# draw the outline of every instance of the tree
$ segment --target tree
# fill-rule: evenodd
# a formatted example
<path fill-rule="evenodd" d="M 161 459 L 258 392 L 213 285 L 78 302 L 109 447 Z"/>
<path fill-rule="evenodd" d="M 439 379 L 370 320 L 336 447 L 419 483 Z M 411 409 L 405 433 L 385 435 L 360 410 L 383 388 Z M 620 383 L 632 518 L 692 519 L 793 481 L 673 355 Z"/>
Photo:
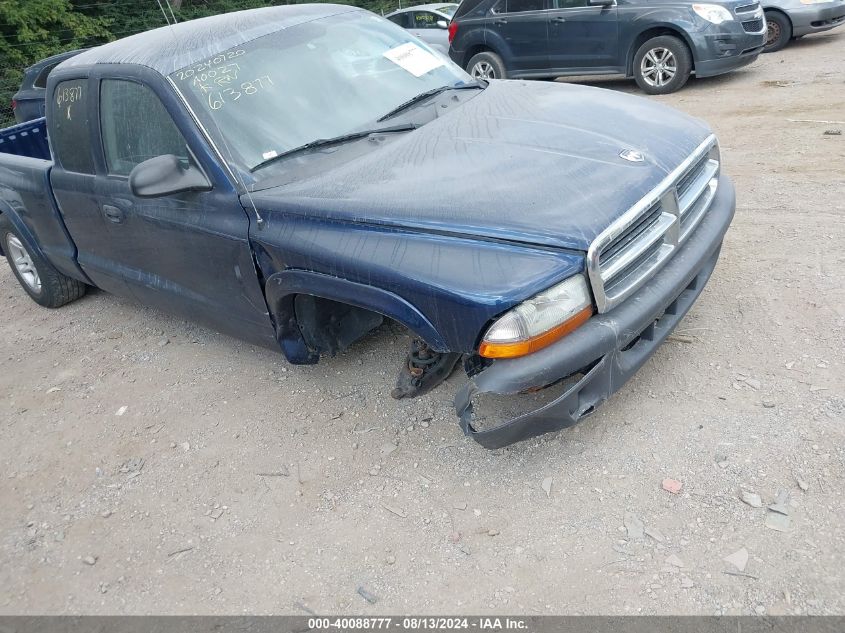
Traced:
<path fill-rule="evenodd" d="M 74 11 L 69 0 L 0 0 L 0 57 L 3 61 L 0 82 L 0 107 L 10 103 L 11 97 L 20 85 L 23 69 L 42 58 L 61 52 L 108 41 L 110 35 L 103 22 Z"/>

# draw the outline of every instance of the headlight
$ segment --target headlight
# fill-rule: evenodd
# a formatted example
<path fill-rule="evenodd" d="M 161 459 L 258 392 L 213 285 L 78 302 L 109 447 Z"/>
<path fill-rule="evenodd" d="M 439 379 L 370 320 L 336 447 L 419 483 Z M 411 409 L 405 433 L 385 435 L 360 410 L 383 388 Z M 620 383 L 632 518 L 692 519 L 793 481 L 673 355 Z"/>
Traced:
<path fill-rule="evenodd" d="M 593 313 L 592 300 L 585 277 L 579 274 L 560 283 L 524 302 L 501 317 L 488 329 L 479 348 L 479 355 L 489 358 L 509 358 L 523 356 L 547 346 L 571 332 L 588 320 Z"/>
<path fill-rule="evenodd" d="M 692 7 L 695 13 L 702 18 L 714 24 L 721 24 L 721 23 L 733 20 L 733 16 L 728 9 L 720 5 L 710 4 L 693 4 Z"/>

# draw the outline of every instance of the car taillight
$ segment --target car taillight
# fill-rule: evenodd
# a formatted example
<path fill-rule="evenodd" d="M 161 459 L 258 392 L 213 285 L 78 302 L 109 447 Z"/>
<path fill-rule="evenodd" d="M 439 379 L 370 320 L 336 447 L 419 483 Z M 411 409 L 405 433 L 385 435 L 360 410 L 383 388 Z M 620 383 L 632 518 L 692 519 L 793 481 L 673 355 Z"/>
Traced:
<path fill-rule="evenodd" d="M 454 22 L 449 23 L 448 30 L 448 40 L 450 44 L 451 44 L 457 32 L 458 28 L 458 23 Z"/>
<path fill-rule="evenodd" d="M 17 105 L 17 104 L 16 100 L 13 99 L 11 103 L 11 106 L 13 111 L 16 109 Z"/>

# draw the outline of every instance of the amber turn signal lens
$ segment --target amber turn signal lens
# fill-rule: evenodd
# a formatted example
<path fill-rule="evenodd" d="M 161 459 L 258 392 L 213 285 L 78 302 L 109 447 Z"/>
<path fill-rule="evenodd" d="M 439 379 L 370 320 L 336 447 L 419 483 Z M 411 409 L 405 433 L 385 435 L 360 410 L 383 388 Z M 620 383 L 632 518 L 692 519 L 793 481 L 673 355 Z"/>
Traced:
<path fill-rule="evenodd" d="M 479 348 L 479 356 L 492 359 L 521 357 L 539 350 L 553 343 L 567 335 L 585 323 L 593 314 L 593 306 L 587 306 L 563 323 L 539 335 L 523 341 L 503 343 L 494 343 L 483 341 Z"/>

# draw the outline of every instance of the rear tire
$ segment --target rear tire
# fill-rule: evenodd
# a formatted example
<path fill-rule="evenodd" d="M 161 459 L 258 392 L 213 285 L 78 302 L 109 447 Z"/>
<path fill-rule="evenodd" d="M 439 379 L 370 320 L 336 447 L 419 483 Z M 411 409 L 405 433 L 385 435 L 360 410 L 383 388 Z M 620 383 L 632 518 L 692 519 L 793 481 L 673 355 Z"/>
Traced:
<path fill-rule="evenodd" d="M 655 37 L 642 44 L 635 54 L 633 62 L 633 73 L 637 84 L 645 93 L 655 95 L 672 93 L 683 87 L 688 81 L 692 68 L 692 56 L 686 44 L 678 38 L 673 36 L 664 35 Z"/>
<path fill-rule="evenodd" d="M 775 52 L 780 50 L 786 46 L 792 38 L 792 24 L 788 17 L 777 11 L 765 11 L 766 27 L 767 25 L 766 41 L 763 51 L 764 53 Z"/>
<path fill-rule="evenodd" d="M 14 274 L 21 286 L 37 304 L 50 308 L 56 308 L 79 298 L 85 294 L 86 285 L 61 273 L 42 257 L 30 249 L 17 231 L 8 220 L 0 216 L 0 237 L 5 255 Z"/>
<path fill-rule="evenodd" d="M 484 51 L 473 56 L 467 64 L 466 70 L 474 78 L 487 80 L 490 79 L 507 79 L 507 72 L 504 63 L 500 56 L 491 51 Z"/>

